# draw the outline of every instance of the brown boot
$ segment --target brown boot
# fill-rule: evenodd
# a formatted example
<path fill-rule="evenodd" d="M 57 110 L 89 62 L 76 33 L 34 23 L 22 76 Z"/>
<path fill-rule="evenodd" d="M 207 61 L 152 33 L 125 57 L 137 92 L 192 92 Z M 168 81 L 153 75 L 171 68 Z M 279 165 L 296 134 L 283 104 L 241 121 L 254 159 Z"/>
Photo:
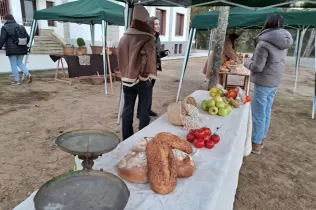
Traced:
<path fill-rule="evenodd" d="M 258 154 L 261 154 L 262 145 L 260 144 L 258 144 L 252 143 L 252 153 L 260 155 Z"/>

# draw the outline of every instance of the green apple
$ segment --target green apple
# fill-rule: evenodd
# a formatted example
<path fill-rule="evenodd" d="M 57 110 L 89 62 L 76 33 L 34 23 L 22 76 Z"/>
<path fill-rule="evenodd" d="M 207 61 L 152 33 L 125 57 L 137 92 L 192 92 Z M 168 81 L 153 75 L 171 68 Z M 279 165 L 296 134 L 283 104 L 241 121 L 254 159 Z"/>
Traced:
<path fill-rule="evenodd" d="M 216 96 L 213 98 L 216 103 L 219 102 L 223 102 L 223 101 L 222 97 L 218 96 Z"/>
<path fill-rule="evenodd" d="M 227 110 L 227 114 L 230 114 L 232 111 L 232 107 L 230 105 L 226 105 L 224 108 Z"/>
<path fill-rule="evenodd" d="M 214 100 L 207 100 L 206 103 L 209 108 L 212 107 L 214 107 L 216 103 L 215 102 Z"/>
<path fill-rule="evenodd" d="M 201 107 L 204 111 L 208 111 L 207 99 L 206 101 L 205 99 L 202 103 Z"/>
<path fill-rule="evenodd" d="M 209 112 L 210 115 L 217 115 L 218 111 L 218 108 L 214 106 L 212 107 L 210 107 L 208 112 Z"/>
<path fill-rule="evenodd" d="M 216 107 L 220 109 L 221 108 L 223 108 L 227 105 L 223 102 L 216 102 Z"/>
<path fill-rule="evenodd" d="M 226 110 L 223 106 L 222 108 L 219 108 L 218 113 L 218 115 L 223 116 L 223 117 L 227 115 L 228 114 L 227 109 Z"/>

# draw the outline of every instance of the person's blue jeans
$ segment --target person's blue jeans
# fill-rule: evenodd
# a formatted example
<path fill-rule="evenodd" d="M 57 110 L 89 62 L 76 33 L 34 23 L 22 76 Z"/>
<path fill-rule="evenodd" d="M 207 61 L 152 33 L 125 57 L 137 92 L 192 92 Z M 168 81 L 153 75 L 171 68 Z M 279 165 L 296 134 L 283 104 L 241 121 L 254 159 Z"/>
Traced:
<path fill-rule="evenodd" d="M 276 87 L 274 88 L 267 87 L 261 86 L 255 84 L 254 88 L 253 97 L 251 105 L 252 107 L 252 114 L 253 126 L 254 132 L 252 138 L 252 142 L 256 144 L 261 144 L 262 142 L 266 137 L 269 129 L 271 117 L 271 111 L 274 99 L 277 89 Z"/>
<path fill-rule="evenodd" d="M 12 73 L 15 81 L 19 81 L 20 80 L 18 68 L 19 67 L 26 77 L 30 74 L 28 70 L 23 63 L 23 55 L 12 55 L 14 56 L 9 56 L 9 57 L 11 68 Z"/>

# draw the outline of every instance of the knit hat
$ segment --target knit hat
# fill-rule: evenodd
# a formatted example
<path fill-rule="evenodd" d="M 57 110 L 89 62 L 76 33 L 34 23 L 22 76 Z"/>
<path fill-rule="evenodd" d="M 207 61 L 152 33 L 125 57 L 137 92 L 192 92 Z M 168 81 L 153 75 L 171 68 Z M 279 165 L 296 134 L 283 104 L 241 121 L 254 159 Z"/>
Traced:
<path fill-rule="evenodd" d="M 143 22 L 147 22 L 149 19 L 149 14 L 145 7 L 142 5 L 137 5 L 135 6 L 134 7 L 133 16 L 133 20 L 136 19 Z"/>

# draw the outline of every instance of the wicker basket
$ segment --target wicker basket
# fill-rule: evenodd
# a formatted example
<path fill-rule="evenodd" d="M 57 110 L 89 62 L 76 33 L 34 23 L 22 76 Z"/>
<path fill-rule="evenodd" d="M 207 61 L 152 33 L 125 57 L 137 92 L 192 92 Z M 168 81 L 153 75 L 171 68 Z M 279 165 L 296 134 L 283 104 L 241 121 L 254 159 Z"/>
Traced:
<path fill-rule="evenodd" d="M 63 52 L 64 50 L 64 55 L 67 56 L 73 56 L 75 52 L 74 53 L 74 48 L 72 47 L 64 47 Z"/>
<path fill-rule="evenodd" d="M 192 96 L 187 96 L 183 101 L 183 103 L 191 104 L 192 105 L 196 107 L 197 107 L 197 103 L 194 97 Z"/>
<path fill-rule="evenodd" d="M 187 114 L 182 103 L 183 102 L 176 102 L 169 105 L 167 111 L 168 120 L 170 124 L 178 126 L 182 126 L 184 118 Z"/>
<path fill-rule="evenodd" d="M 94 75 L 88 78 L 90 79 L 92 84 L 96 85 L 100 85 L 104 84 L 105 81 L 103 76 L 102 78 L 97 71 L 97 75 Z"/>
<path fill-rule="evenodd" d="M 76 52 L 78 56 L 86 55 L 87 53 L 87 48 L 77 48 L 77 51 Z"/>
<path fill-rule="evenodd" d="M 97 55 L 98 55 L 102 54 L 103 48 L 102 46 L 94 46 L 90 45 L 92 52 L 92 54 Z"/>
<path fill-rule="evenodd" d="M 108 48 L 111 53 L 111 54 L 116 55 L 117 55 L 117 48 L 113 47 L 109 47 L 111 48 Z"/>

